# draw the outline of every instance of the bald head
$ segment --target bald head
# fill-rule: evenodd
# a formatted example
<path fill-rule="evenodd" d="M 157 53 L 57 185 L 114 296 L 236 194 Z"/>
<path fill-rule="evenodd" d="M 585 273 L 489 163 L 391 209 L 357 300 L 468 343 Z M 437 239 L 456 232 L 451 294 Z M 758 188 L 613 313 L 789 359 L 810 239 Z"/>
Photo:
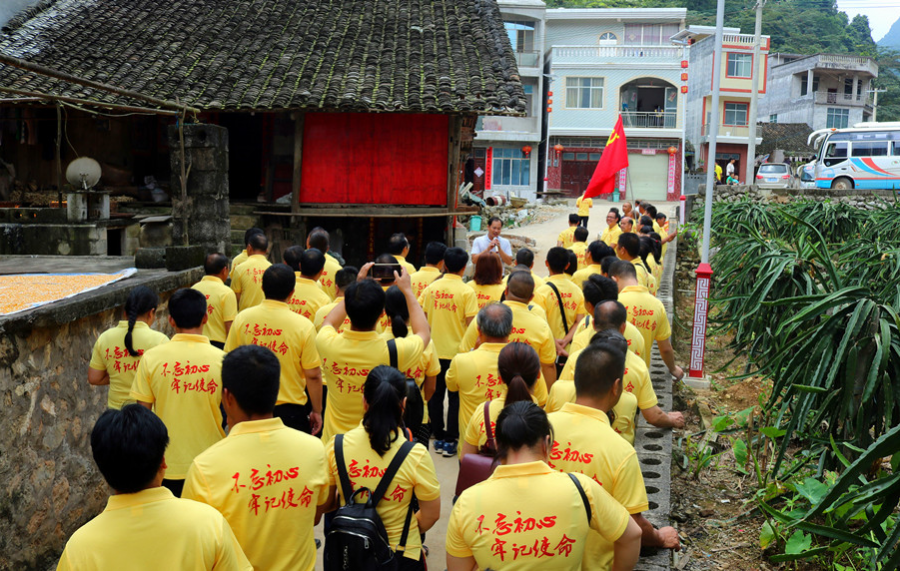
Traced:
<path fill-rule="evenodd" d="M 534 280 L 530 272 L 522 271 L 518 271 L 511 274 L 508 280 L 507 291 L 507 298 L 526 303 L 532 299 L 534 290 Z"/>
<path fill-rule="evenodd" d="M 594 312 L 594 327 L 596 331 L 601 331 L 610 330 L 621 331 L 625 324 L 627 319 L 627 311 L 624 305 L 617 301 L 606 301 L 595 305 Z"/>
<path fill-rule="evenodd" d="M 500 303 L 492 303 L 487 305 L 478 312 L 477 317 L 477 326 L 479 331 L 487 342 L 507 342 L 512 330 L 512 325 L 513 319 L 512 310 L 507 306 Z"/>

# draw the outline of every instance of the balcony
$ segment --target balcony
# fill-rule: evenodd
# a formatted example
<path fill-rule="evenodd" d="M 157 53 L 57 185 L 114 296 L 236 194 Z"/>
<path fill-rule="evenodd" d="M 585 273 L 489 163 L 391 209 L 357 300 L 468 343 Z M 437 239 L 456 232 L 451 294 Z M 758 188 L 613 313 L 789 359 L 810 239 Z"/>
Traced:
<path fill-rule="evenodd" d="M 819 91 L 814 93 L 815 104 L 822 104 L 855 107 L 872 107 L 872 99 L 864 94 L 858 93 L 855 100 L 851 94 L 830 92 L 823 92 Z"/>
<path fill-rule="evenodd" d="M 621 112 L 624 128 L 677 129 L 677 112 Z"/>
<path fill-rule="evenodd" d="M 683 48 L 675 46 L 633 46 L 629 45 L 593 46 L 575 45 L 567 46 L 553 46 L 552 53 L 552 59 L 554 63 L 601 63 L 597 60 L 614 60 L 617 64 L 623 60 L 631 60 L 651 63 L 670 64 L 674 67 L 678 67 L 683 56 Z"/>
<path fill-rule="evenodd" d="M 516 62 L 518 67 L 528 67 L 535 68 L 540 67 L 540 51 L 516 51 L 515 54 Z"/>
<path fill-rule="evenodd" d="M 719 125 L 718 137 L 749 138 L 749 126 L 741 126 Z M 703 124 L 701 130 L 701 136 L 709 136 L 710 126 L 709 124 Z"/>

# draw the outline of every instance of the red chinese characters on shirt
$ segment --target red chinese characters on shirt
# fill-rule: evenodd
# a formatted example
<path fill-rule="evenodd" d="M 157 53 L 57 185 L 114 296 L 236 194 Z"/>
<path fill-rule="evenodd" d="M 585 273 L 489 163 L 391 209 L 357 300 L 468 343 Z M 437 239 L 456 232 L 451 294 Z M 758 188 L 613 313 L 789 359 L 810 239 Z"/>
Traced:
<path fill-rule="evenodd" d="M 553 460 L 559 460 L 586 464 L 590 464 L 594 458 L 594 454 L 580 452 L 572 446 L 571 442 L 566 443 L 567 446 L 564 450 L 558 441 L 554 441 L 550 455 L 551 465 Z"/>
<path fill-rule="evenodd" d="M 528 558 L 539 559 L 558 556 L 569 557 L 577 540 L 569 538 L 564 532 L 558 541 L 550 537 L 557 522 L 557 516 L 535 517 L 527 517 L 516 511 L 515 518 L 499 512 L 491 521 L 484 515 L 477 517 L 476 534 L 481 535 L 488 534 L 494 536 L 490 548 L 492 554 L 503 562 Z M 553 530 L 544 535 L 531 539 L 518 540 L 517 535 L 541 530 Z"/>
<path fill-rule="evenodd" d="M 651 331 L 655 331 L 657 324 L 656 320 L 654 317 L 654 310 L 650 309 L 641 308 L 637 306 L 632 306 L 629 312 L 632 324 L 641 329 Z"/>
<path fill-rule="evenodd" d="M 233 484 L 230 489 L 235 493 L 240 493 L 245 490 L 250 491 L 250 498 L 247 505 L 249 510 L 255 515 L 262 513 L 267 513 L 271 510 L 297 508 L 308 508 L 313 505 L 314 492 L 304 485 L 301 491 L 291 486 L 279 492 L 269 493 L 264 489 L 271 486 L 296 479 L 300 472 L 299 466 L 282 469 L 274 469 L 268 464 L 265 470 L 251 467 L 249 475 L 242 477 L 239 471 L 232 476 Z"/>
<path fill-rule="evenodd" d="M 484 389 L 484 400 L 492 400 L 503 395 L 503 383 L 499 376 L 489 372 L 487 375 L 477 375 L 475 385 L 476 388 Z"/>
<path fill-rule="evenodd" d="M 173 363 L 165 362 L 162 366 L 160 373 L 163 378 L 173 377 L 168 388 L 177 395 L 185 395 L 191 393 L 207 393 L 211 395 L 215 394 L 219 387 L 215 378 L 205 376 L 196 377 L 210 371 L 210 364 L 193 364 L 189 361 L 184 362 L 177 361 Z"/>
<path fill-rule="evenodd" d="M 112 368 L 117 373 L 136 371 L 138 366 L 139 360 L 145 351 L 142 349 L 135 350 L 138 354 L 136 357 L 131 355 L 126 348 L 115 347 L 105 349 L 105 358 L 107 362 L 112 362 Z"/>

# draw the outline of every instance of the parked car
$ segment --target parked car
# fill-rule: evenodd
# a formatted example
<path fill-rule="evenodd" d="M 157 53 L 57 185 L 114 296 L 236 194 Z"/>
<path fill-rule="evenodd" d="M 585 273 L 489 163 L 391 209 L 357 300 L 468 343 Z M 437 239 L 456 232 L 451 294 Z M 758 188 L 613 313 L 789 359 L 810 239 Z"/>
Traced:
<path fill-rule="evenodd" d="M 768 189 L 788 189 L 796 187 L 795 180 L 791 172 L 789 165 L 780 163 L 761 164 L 756 176 L 756 183 L 759 188 Z"/>
<path fill-rule="evenodd" d="M 816 189 L 815 172 L 815 163 L 811 163 L 809 164 L 798 167 L 799 183 L 799 188 L 806 189 Z"/>

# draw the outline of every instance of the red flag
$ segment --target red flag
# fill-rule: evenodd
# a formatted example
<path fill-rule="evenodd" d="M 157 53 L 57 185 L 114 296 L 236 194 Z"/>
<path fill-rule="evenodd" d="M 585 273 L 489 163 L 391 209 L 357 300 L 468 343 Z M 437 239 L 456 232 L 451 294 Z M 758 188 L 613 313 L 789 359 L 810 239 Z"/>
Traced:
<path fill-rule="evenodd" d="M 603 151 L 603 152 L 584 195 L 586 199 L 603 194 L 609 194 L 613 192 L 617 174 L 629 165 L 628 161 L 627 144 L 621 115 L 620 115 Z"/>

